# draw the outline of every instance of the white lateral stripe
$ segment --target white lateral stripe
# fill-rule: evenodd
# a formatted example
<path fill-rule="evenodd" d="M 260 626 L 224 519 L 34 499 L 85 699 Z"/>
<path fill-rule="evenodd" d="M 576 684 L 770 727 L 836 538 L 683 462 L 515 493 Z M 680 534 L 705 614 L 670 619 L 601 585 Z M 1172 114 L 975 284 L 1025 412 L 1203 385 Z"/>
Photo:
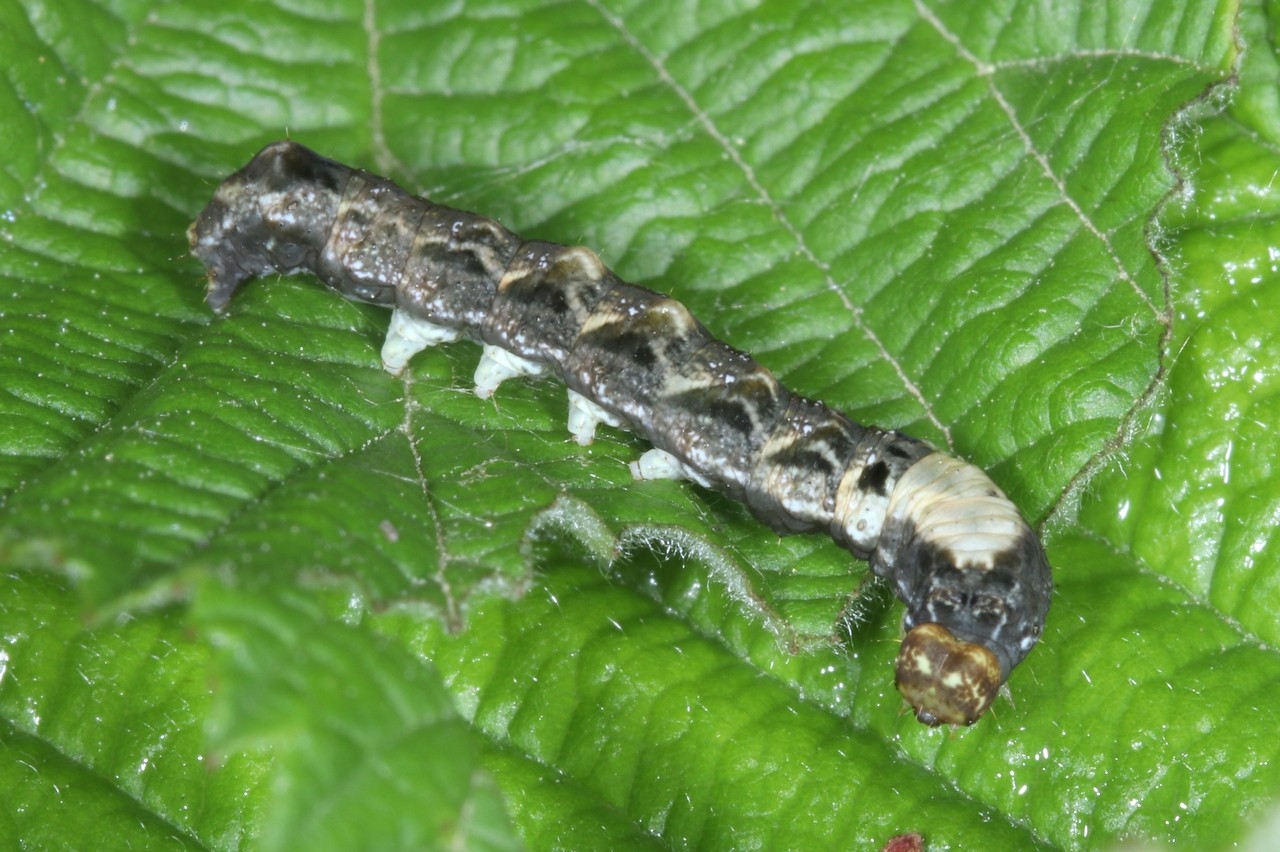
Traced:
<path fill-rule="evenodd" d="M 913 523 L 920 536 L 932 544 L 950 551 L 961 561 L 990 566 L 995 555 L 1010 549 L 1026 529 L 1025 522 L 1012 504 L 980 468 L 941 453 L 933 453 L 911 466 L 899 480 L 890 496 L 888 511 L 891 516 Z"/>

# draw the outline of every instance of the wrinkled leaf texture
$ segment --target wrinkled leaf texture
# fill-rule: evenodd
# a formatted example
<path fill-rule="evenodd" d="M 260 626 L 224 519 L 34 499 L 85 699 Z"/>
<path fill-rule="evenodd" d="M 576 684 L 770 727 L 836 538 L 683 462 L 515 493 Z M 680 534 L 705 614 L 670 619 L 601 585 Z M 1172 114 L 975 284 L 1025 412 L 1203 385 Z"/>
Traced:
<path fill-rule="evenodd" d="M 1277 75 L 1268 6 L 1222 2 L 995 3 L 877 0 L 860 4 L 342 0 L 190 2 L 0 0 L 0 152 L 0 582 L 0 770 L 6 795 L 0 838 L 34 847 L 875 848 L 900 832 L 921 832 L 930 848 L 1087 848 L 1136 839 L 1216 849 L 1245 839 L 1278 803 L 1278 603 L 1276 444 Z M 778 538 L 729 501 L 682 482 L 632 483 L 625 465 L 644 443 L 608 428 L 585 450 L 565 438 L 562 388 L 514 382 L 485 402 L 468 392 L 477 349 L 461 343 L 418 355 L 405 379 L 387 377 L 377 361 L 386 312 L 345 302 L 304 276 L 250 284 L 223 318 L 209 314 L 183 232 L 220 180 L 267 142 L 286 136 L 536 238 L 593 246 L 623 277 L 676 295 L 719 335 L 756 355 L 793 387 L 870 422 L 905 429 L 984 466 L 1045 533 L 1058 585 L 1044 639 L 987 719 L 967 731 L 926 730 L 904 712 L 891 682 L 900 611 L 847 555 L 821 537 Z"/>

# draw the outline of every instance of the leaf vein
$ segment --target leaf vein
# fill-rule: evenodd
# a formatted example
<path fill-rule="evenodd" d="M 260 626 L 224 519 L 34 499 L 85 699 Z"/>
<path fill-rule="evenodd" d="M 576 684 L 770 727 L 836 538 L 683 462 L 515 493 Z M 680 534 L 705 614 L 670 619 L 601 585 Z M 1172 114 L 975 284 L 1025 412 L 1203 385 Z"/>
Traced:
<path fill-rule="evenodd" d="M 702 128 L 742 173 L 747 183 L 781 226 L 795 242 L 801 255 L 821 272 L 827 287 L 840 301 L 859 330 L 876 349 L 881 359 L 889 364 L 910 395 L 920 407 L 926 417 L 943 435 L 947 449 L 954 449 L 950 428 L 940 419 L 929 400 L 918 385 L 908 374 L 904 366 L 889 350 L 882 339 L 866 321 L 863 309 L 852 302 L 833 276 L 830 265 L 817 256 L 798 227 L 790 220 L 782 206 L 761 183 L 753 168 L 701 107 L 688 89 L 675 79 L 662 60 L 645 47 L 622 19 L 602 6 L 599 0 L 586 0 L 654 70 L 663 84 L 667 86 L 688 109 Z"/>

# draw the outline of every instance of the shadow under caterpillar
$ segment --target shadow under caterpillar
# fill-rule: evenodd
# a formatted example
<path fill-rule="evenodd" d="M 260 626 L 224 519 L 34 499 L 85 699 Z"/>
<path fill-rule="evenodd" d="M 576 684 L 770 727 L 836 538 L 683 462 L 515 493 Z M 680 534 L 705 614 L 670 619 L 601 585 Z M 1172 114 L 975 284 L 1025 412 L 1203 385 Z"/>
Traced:
<path fill-rule="evenodd" d="M 792 393 L 750 356 L 715 338 L 677 300 L 619 280 L 590 249 L 522 239 L 491 219 L 412 196 L 384 178 L 331 161 L 292 141 L 272 143 L 223 183 L 187 232 L 193 254 L 208 268 L 208 304 L 221 312 L 242 281 L 273 272 L 310 271 L 346 297 L 395 309 L 381 357 L 388 371 L 399 374 L 414 354 L 429 346 L 466 337 L 484 345 L 475 378 L 476 394 L 486 398 L 507 378 L 555 373 L 568 387 L 569 431 L 586 446 L 599 422 L 635 430 L 654 446 L 630 466 L 636 479 L 685 478 L 732 496 L 779 533 L 826 532 L 890 583 L 907 608 L 895 682 L 924 724 L 973 724 L 988 708 L 1010 673 L 1038 641 L 1049 606 L 1053 582 L 1042 544 L 1019 512 L 983 471 L 901 433 L 860 425 L 822 403 Z"/>

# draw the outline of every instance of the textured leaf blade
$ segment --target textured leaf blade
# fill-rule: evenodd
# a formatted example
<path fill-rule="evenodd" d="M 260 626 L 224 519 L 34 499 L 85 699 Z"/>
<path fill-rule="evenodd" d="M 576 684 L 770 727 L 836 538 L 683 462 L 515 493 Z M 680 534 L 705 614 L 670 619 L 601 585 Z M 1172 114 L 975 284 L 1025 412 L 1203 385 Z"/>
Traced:
<path fill-rule="evenodd" d="M 520 846 L 507 828 L 503 801 L 480 766 L 480 741 L 456 715 L 435 674 L 404 652 L 381 643 L 360 628 L 335 622 L 312 605 L 283 593 L 272 598 L 220 588 L 202 594 L 197 617 L 213 632 L 212 640 L 221 650 L 225 694 L 209 726 L 214 743 L 224 749 L 244 748 L 269 754 L 275 766 L 272 781 L 275 806 L 263 819 L 256 839 L 266 848 L 422 848 L 514 849 Z"/>
<path fill-rule="evenodd" d="M 239 754 L 222 761 L 209 760 L 202 726 L 210 705 L 208 647 L 190 633 L 181 610 L 165 608 L 107 624 L 87 627 L 75 599 L 46 569 L 40 572 L 6 570 L 0 591 L 0 716 L 1 772 L 12 795 L 0 831 L 7 844 L 60 845 L 90 841 L 112 846 L 234 846 L 244 841 L 255 822 L 263 768 Z M 4 564 L 13 565 L 12 552 L 0 551 Z"/>
<path fill-rule="evenodd" d="M 565 567 L 547 578 L 545 589 L 514 605 L 496 602 L 475 614 L 479 628 L 443 645 L 439 658 L 452 690 L 468 697 L 465 711 L 481 731 L 543 762 L 552 763 L 642 827 L 681 846 L 805 845 L 832 841 L 869 846 L 926 821 L 938 843 L 1003 842 L 1023 847 L 1036 845 L 1032 834 L 999 820 L 973 822 L 973 803 L 915 766 L 897 765 L 891 748 L 843 724 L 839 716 L 797 699 L 796 694 L 665 613 L 655 603 L 616 587 L 594 571 Z M 935 805 L 925 818 L 907 803 L 928 796 Z"/>
<path fill-rule="evenodd" d="M 1278 77 L 1273 56 L 1259 50 L 1242 68 L 1241 106 L 1207 122 L 1200 155 L 1204 164 L 1187 204 L 1171 212 L 1188 284 L 1175 343 L 1179 358 L 1171 367 L 1160 407 L 1151 415 L 1146 433 L 1127 451 L 1123 466 L 1110 468 L 1091 489 L 1082 520 L 1184 591 L 1191 599 L 1205 602 L 1262 642 L 1274 643 L 1280 634 L 1274 615 L 1280 603 L 1280 564 L 1276 560 L 1273 530 L 1277 509 L 1273 472 L 1276 444 L 1270 424 L 1275 416 L 1277 340 L 1273 331 L 1280 306 L 1273 288 L 1280 199 L 1274 190 L 1275 146 L 1266 140 L 1274 131 L 1262 106 Z M 1252 6 L 1241 21 L 1247 33 L 1260 33 L 1268 24 L 1260 7 Z"/>
<path fill-rule="evenodd" d="M 858 582 L 844 554 L 820 538 L 779 541 L 733 505 L 679 483 L 628 484 L 624 465 L 642 445 L 613 431 L 585 452 L 564 440 L 562 390 L 514 385 L 489 404 L 468 395 L 474 349 L 423 354 L 408 384 L 381 376 L 375 356 L 386 318 L 295 280 L 250 286 L 225 320 L 212 322 L 199 301 L 197 265 L 180 259 L 185 226 L 221 177 L 282 132 L 539 237 L 593 245 L 627 277 L 677 294 L 726 339 L 755 352 L 798 388 L 885 424 L 912 427 L 980 461 L 1036 517 L 1067 495 L 1085 463 L 1118 442 L 1160 368 L 1166 288 L 1145 246 L 1150 210 L 1173 183 L 1159 152 L 1168 115 L 1225 74 L 1233 52 L 1230 4 L 992 8 L 877 2 L 849 15 L 820 6 L 532 5 L 431 7 L 380 4 L 77 5 L 53 15 L 34 2 L 13 15 L 13 89 L 45 105 L 7 159 L 0 266 L 6 281 L 3 414 L 5 540 L 16 560 L 81 577 L 79 593 L 113 607 L 195 589 L 198 610 L 226 579 L 252 612 L 302 606 L 320 637 L 372 625 L 393 650 L 449 660 L 451 698 L 497 751 L 482 751 L 527 840 L 553 846 L 560 822 L 592 841 L 779 838 L 769 807 L 784 800 L 815 844 L 919 829 L 941 842 L 1077 845 L 1130 835 L 1228 842 L 1277 787 L 1266 771 L 1239 782 L 1237 769 L 1263 762 L 1269 714 L 1256 712 L 1213 760 L 1190 734 L 1251 712 L 1211 670 L 1224 662 L 1268 679 L 1273 664 L 1194 597 L 1153 590 L 1143 571 L 1175 575 L 1086 511 L 1085 520 L 1121 546 L 1115 558 L 1069 531 L 1054 550 L 1063 581 L 1046 643 L 1011 683 L 1015 705 L 952 739 L 900 717 L 889 674 L 898 616 L 868 596 L 851 655 L 823 645 Z M 623 660 L 638 669 L 636 683 L 717 708 L 701 738 L 723 744 L 721 766 L 685 772 L 705 749 L 659 739 L 683 706 L 646 722 L 642 691 L 605 694 L 616 719 L 576 701 L 602 688 L 582 672 L 613 672 Z M 249 812 L 280 814 L 267 835 L 304 823 L 310 786 L 289 785 L 309 757 L 333 762 L 337 743 L 309 755 L 268 739 L 280 788 L 254 787 Z M 1124 632 L 1161 629 L 1142 641 L 1141 696 L 1208 694 L 1193 714 L 1154 699 L 1148 715 L 1132 710 Z M 539 640 L 556 684 L 471 687 L 490 671 L 522 673 L 520 653 Z M 205 845 L 234 845 L 237 831 L 173 810 L 157 794 L 143 805 Z M 566 534 L 609 570 L 609 589 L 541 544 Z M 13 725 L 36 683 L 30 658 L 13 660 L 6 719 Z M 583 730 L 616 745 L 617 766 L 600 759 L 564 720 L 581 705 Z M 77 751 L 83 730 L 47 730 L 50 766 Z M 303 715 L 314 733 L 349 709 L 330 694 Z M 522 722 L 514 737 L 476 697 L 491 694 Z M 697 645 L 690 672 L 661 644 L 678 633 Z M 709 779 L 739 779 L 734 764 L 777 771 L 712 791 Z M 476 591 L 527 589 L 525 600 L 481 603 Z M 685 784 L 704 808 L 662 809 Z M 446 638 L 474 605 L 486 627 Z M 299 695 L 275 684 L 260 694 L 297 710 Z M 1171 644 L 1169 623 L 1196 625 L 1192 641 Z M 610 617 L 642 634 L 635 644 L 611 634 Z M 895 801 L 874 786 L 883 776 L 909 792 Z M 1190 384 L 1183 406 L 1201 405 L 1212 390 Z M 256 682 L 230 673 L 223 698 Z M 74 621 L 79 608 L 67 598 L 56 616 Z M 803 780 L 813 754 L 824 783 Z M 1099 719 L 1108 733 L 1071 739 Z M 255 708 L 230 704 L 244 726 Z M 419 674 L 389 679 L 402 692 Z"/>

